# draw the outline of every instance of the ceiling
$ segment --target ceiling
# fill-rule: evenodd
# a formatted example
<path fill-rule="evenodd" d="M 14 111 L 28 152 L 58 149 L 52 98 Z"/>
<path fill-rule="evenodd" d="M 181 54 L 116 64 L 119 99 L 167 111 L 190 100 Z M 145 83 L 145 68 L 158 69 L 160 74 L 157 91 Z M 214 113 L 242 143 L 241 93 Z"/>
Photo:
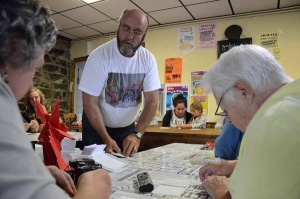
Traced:
<path fill-rule="evenodd" d="M 148 14 L 149 18 L 149 29 L 180 22 L 188 22 L 217 17 L 228 17 L 240 14 L 262 11 L 285 9 L 289 7 L 300 6 L 300 0 L 109 0 L 87 4 L 81 0 L 41 0 L 42 4 L 49 6 L 52 11 L 52 17 L 55 21 L 60 32 L 59 34 L 63 36 L 74 40 L 78 40 L 104 36 L 116 31 L 118 24 L 117 22 L 120 15 L 124 9 L 129 9 L 136 8 L 141 10 Z"/>

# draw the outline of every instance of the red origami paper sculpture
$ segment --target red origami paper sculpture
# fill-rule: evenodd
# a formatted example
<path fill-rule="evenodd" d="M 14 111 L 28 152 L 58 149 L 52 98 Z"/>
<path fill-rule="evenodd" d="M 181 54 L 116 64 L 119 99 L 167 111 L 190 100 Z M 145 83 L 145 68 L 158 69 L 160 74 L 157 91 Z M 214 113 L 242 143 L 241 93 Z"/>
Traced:
<path fill-rule="evenodd" d="M 61 170 L 67 170 L 68 166 L 61 154 L 61 141 L 66 137 L 71 139 L 74 140 L 74 139 L 71 135 L 67 133 L 67 127 L 64 123 L 60 123 L 59 104 L 59 98 L 57 98 L 52 114 L 50 116 L 47 112 L 38 101 L 35 101 L 37 109 L 38 115 L 44 126 L 38 138 L 39 141 L 43 143 L 43 147 L 44 163 L 47 167 L 47 165 L 52 165 L 56 166 Z"/>

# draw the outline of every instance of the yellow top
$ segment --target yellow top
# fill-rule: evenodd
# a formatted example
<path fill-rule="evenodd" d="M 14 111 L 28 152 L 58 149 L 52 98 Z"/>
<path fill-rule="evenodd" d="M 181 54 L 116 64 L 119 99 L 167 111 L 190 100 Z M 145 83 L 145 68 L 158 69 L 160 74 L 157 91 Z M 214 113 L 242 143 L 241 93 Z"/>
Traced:
<path fill-rule="evenodd" d="M 300 199 L 300 193 L 299 189 L 300 185 L 300 79 L 284 86 L 272 95 L 259 109 L 251 121 L 248 126 L 241 144 L 239 160 L 229 181 L 229 190 L 233 199 Z"/>

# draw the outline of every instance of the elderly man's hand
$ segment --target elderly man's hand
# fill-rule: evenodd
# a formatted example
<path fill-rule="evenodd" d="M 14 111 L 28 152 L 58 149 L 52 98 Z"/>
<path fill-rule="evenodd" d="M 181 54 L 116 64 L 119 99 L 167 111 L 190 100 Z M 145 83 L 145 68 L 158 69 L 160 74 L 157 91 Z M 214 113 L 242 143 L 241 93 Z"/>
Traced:
<path fill-rule="evenodd" d="M 237 162 L 236 160 L 232 161 L 214 162 L 210 162 L 204 166 L 199 170 L 199 177 L 202 182 L 204 180 L 209 176 L 215 175 L 220 176 L 225 176 L 229 177 L 233 171 Z"/>
<path fill-rule="evenodd" d="M 123 155 L 127 157 L 129 156 L 133 156 L 136 152 L 137 153 L 140 143 L 140 139 L 134 134 L 133 133 L 129 135 L 123 140 Z"/>
<path fill-rule="evenodd" d="M 64 171 L 59 170 L 56 166 L 47 166 L 48 169 L 52 175 L 56 180 L 57 185 L 67 192 L 69 196 L 74 197 L 77 191 L 73 181 L 69 174 Z"/>
<path fill-rule="evenodd" d="M 211 177 L 207 177 L 202 183 L 203 188 L 204 188 L 213 199 L 224 199 L 231 198 L 231 197 L 228 190 L 228 181 L 227 177 L 223 176 L 209 176 Z"/>
<path fill-rule="evenodd" d="M 109 175 L 105 170 L 101 169 L 97 169 L 97 170 L 90 171 L 85 173 L 80 176 L 78 180 L 77 187 L 78 191 L 74 199 L 81 198 L 90 198 L 105 199 L 109 199 L 109 198 L 111 194 L 111 180 Z"/>

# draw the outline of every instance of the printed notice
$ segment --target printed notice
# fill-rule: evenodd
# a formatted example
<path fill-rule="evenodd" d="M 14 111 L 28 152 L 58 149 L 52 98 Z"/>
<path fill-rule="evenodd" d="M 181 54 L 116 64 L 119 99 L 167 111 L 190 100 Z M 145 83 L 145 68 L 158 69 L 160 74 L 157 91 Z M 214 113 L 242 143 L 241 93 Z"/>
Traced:
<path fill-rule="evenodd" d="M 182 67 L 182 58 L 169 58 L 165 59 L 165 83 L 181 83 Z"/>
<path fill-rule="evenodd" d="M 281 56 L 279 44 L 279 34 L 274 32 L 275 33 L 265 33 L 260 35 L 260 45 L 265 48 L 269 50 L 274 56 L 276 60 L 280 60 L 281 58 Z"/>
<path fill-rule="evenodd" d="M 186 28 L 179 28 L 178 31 L 177 51 L 179 53 L 185 53 L 194 52 L 195 50 L 195 27 L 188 27 Z"/>
<path fill-rule="evenodd" d="M 198 45 L 199 49 L 208 48 L 216 48 L 216 23 L 206 23 L 204 24 L 200 24 L 199 27 L 199 43 Z"/>

